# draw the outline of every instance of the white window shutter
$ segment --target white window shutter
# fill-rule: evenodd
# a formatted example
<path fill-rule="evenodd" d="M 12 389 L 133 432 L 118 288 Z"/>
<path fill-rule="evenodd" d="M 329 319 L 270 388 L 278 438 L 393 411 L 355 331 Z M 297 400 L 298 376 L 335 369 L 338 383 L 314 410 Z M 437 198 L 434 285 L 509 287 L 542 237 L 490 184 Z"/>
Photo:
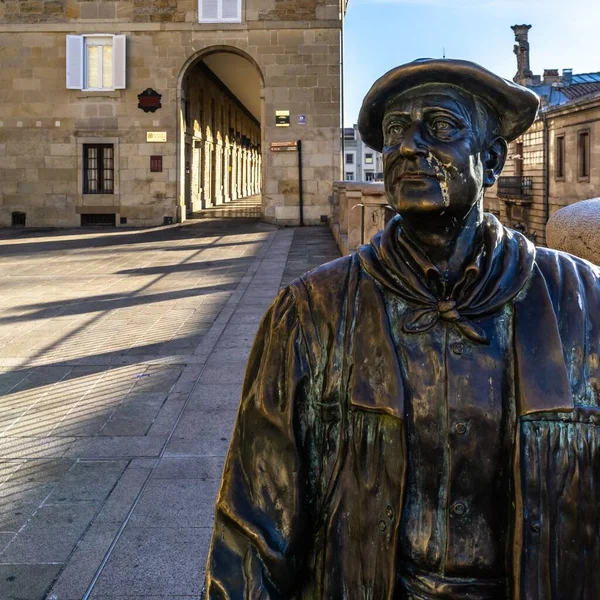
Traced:
<path fill-rule="evenodd" d="M 126 89 L 126 35 L 115 35 L 113 38 L 113 80 L 115 89 Z"/>
<path fill-rule="evenodd" d="M 66 35 L 66 85 L 67 89 L 83 89 L 84 85 L 84 37 L 77 35 Z"/>
<path fill-rule="evenodd" d="M 241 0 L 221 0 L 221 5 L 222 11 L 221 18 L 223 21 L 234 22 L 241 22 Z"/>
<path fill-rule="evenodd" d="M 220 0 L 199 0 L 200 4 L 200 21 L 218 21 L 219 17 L 219 8 Z"/>

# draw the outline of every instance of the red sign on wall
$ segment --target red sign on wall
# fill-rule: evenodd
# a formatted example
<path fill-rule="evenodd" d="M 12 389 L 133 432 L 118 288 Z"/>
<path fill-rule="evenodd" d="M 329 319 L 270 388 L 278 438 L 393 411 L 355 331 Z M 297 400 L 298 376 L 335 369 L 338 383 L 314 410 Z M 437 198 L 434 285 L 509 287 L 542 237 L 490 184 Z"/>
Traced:
<path fill-rule="evenodd" d="M 157 92 L 151 88 L 149 88 L 137 96 L 139 101 L 138 107 L 145 112 L 154 112 L 162 107 L 161 101 L 162 95 Z"/>
<path fill-rule="evenodd" d="M 150 171 L 153 172 L 161 172 L 163 171 L 162 160 L 162 156 L 154 155 L 150 157 Z"/>

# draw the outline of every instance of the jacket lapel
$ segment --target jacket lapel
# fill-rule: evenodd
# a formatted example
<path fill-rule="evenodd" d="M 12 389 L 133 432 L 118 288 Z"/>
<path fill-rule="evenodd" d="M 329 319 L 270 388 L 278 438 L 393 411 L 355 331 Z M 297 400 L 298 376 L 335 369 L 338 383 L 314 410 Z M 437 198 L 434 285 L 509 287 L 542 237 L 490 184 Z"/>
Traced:
<path fill-rule="evenodd" d="M 517 417 L 540 412 L 567 412 L 573 410 L 574 405 L 570 382 L 568 377 L 557 320 L 545 281 L 539 268 L 536 264 L 533 270 L 529 288 L 515 304 L 515 330 L 514 334 L 517 392 Z"/>
<path fill-rule="evenodd" d="M 350 405 L 364 409 L 388 414 L 402 420 L 404 419 L 404 389 L 401 371 L 395 347 L 390 334 L 390 325 L 381 291 L 371 277 L 363 271 L 360 280 L 356 297 L 354 338 L 352 352 L 353 361 L 349 389 Z"/>

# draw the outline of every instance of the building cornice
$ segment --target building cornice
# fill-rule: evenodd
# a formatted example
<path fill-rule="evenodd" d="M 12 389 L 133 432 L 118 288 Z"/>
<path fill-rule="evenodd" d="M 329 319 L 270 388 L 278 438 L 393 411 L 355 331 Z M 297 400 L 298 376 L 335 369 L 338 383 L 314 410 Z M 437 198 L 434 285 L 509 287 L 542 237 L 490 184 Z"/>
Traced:
<path fill-rule="evenodd" d="M 256 30 L 289 29 L 340 29 L 340 21 L 336 19 L 330 20 L 292 21 L 251 21 L 243 23 L 198 23 L 194 22 L 182 23 L 135 23 L 125 20 L 97 20 L 71 21 L 59 23 L 40 23 L 34 24 L 22 23 L 0 23 L 0 33 L 52 33 L 56 32 L 73 33 L 86 33 L 119 31 L 140 32 L 168 32 L 179 31 L 208 32 L 213 31 L 226 32 L 230 31 L 234 32 Z"/>

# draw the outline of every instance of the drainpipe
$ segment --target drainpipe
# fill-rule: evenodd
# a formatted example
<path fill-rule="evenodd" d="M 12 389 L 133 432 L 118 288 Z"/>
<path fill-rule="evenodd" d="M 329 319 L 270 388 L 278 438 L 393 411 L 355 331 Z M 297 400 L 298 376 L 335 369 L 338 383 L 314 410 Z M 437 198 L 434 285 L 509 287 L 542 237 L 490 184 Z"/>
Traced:
<path fill-rule="evenodd" d="M 341 170 L 339 179 L 344 180 L 344 168 L 345 146 L 345 138 L 344 134 L 345 124 L 345 117 L 344 113 L 345 109 L 344 94 L 344 36 L 345 4 L 346 0 L 340 0 L 340 18 L 341 22 L 340 55 L 341 81 L 340 85 L 341 89 L 341 147 L 342 151 L 339 165 Z"/>
<path fill-rule="evenodd" d="M 544 212 L 545 226 L 547 225 L 549 218 L 549 176 L 550 172 L 549 163 L 549 132 L 547 120 L 547 113 L 542 113 L 543 125 L 543 136 L 544 158 L 544 193 L 543 200 Z M 544 243 L 546 243 L 546 233 L 544 228 Z"/>

